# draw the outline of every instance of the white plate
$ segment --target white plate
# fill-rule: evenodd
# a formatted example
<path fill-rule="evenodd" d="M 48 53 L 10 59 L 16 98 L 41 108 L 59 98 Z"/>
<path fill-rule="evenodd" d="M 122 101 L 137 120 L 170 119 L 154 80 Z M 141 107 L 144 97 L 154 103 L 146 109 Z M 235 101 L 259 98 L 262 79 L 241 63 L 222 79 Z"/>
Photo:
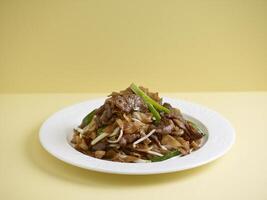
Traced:
<path fill-rule="evenodd" d="M 92 110 L 100 106 L 104 103 L 105 98 L 88 101 L 70 106 L 54 114 L 42 124 L 39 134 L 39 138 L 42 145 L 48 152 L 57 158 L 67 163 L 86 169 L 109 173 L 122 174 L 155 174 L 173 172 L 193 168 L 205 164 L 214 160 L 225 154 L 230 148 L 234 142 L 235 138 L 234 130 L 230 123 L 218 113 L 202 106 L 184 101 L 172 99 L 167 97 L 162 100 L 169 103 L 174 107 L 178 108 L 185 114 L 183 115 L 199 125 L 202 130 L 207 131 L 204 144 L 199 150 L 195 151 L 188 155 L 183 157 L 175 157 L 161 162 L 147 163 L 123 163 L 101 160 L 83 154 L 74 149 L 69 143 L 71 136 L 73 132 L 73 128 L 78 126 L 85 115 L 86 115 Z"/>

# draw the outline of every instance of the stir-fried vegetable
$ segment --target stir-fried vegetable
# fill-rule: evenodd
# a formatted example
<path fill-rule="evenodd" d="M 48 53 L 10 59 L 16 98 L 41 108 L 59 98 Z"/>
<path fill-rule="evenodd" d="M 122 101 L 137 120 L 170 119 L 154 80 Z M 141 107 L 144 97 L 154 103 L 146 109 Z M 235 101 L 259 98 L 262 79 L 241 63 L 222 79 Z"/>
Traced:
<path fill-rule="evenodd" d="M 142 98 L 147 105 L 150 111 L 153 115 L 155 117 L 155 121 L 158 122 L 160 121 L 161 117 L 158 111 L 162 111 L 169 114 L 170 110 L 161 105 L 155 101 L 151 98 L 137 86 L 133 83 L 132 83 L 130 87 L 134 93 Z"/>
<path fill-rule="evenodd" d="M 152 105 L 148 103 L 149 104 L 147 104 L 150 111 L 155 118 L 155 122 L 158 123 L 160 121 L 161 117 L 157 110 L 152 106 L 154 105 Z"/>
<path fill-rule="evenodd" d="M 177 150 L 172 150 L 174 151 L 171 151 L 167 153 L 163 156 L 156 156 L 151 159 L 152 162 L 157 162 L 161 161 L 166 160 L 175 156 L 179 155 L 181 153 Z"/>
<path fill-rule="evenodd" d="M 155 101 L 151 98 L 137 86 L 133 83 L 132 83 L 130 87 L 134 93 L 141 97 L 145 102 L 145 103 L 149 103 L 150 104 L 154 107 L 159 111 L 162 111 L 166 113 L 170 113 L 170 110 L 167 108 L 161 105 Z"/>
<path fill-rule="evenodd" d="M 81 125 L 79 126 L 82 128 L 83 128 L 89 124 L 92 120 L 95 114 L 96 110 L 96 109 L 92 111 L 87 115 L 86 115 L 82 121 Z"/>

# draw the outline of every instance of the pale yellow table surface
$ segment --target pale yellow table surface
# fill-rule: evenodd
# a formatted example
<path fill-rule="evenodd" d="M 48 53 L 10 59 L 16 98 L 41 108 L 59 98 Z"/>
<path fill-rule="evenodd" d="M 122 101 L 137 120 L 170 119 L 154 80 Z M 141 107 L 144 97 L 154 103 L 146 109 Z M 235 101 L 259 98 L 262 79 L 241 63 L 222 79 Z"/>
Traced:
<path fill-rule="evenodd" d="M 169 95 L 203 104 L 221 113 L 230 120 L 236 130 L 236 142 L 232 149 L 223 157 L 214 162 L 195 169 L 165 175 L 133 176 L 105 174 L 82 169 L 66 164 L 49 155 L 40 145 L 38 139 L 38 130 L 44 120 L 55 111 L 68 105 L 94 97 L 100 94 L 44 94 L 0 95 L 0 191 L 1 199 L 10 200 L 16 199 L 25 200 L 34 199 L 38 200 L 57 199 L 115 200 L 120 199 L 134 200 L 139 199 L 184 199 L 188 200 L 195 199 L 223 199 L 255 199 L 260 200 L 267 199 L 267 100 L 267 92 L 257 93 L 182 93 Z"/>

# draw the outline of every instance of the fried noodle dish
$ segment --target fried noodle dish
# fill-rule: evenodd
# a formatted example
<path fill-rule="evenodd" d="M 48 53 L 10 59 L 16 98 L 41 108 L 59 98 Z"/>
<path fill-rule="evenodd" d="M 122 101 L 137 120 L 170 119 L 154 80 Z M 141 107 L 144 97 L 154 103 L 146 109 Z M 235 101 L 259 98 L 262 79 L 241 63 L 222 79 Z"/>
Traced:
<path fill-rule="evenodd" d="M 180 110 L 171 106 L 168 102 L 163 102 L 157 93 L 150 92 L 147 88 L 141 87 L 131 84 L 131 86 L 124 90 L 119 92 L 112 92 L 105 101 L 103 105 L 89 113 L 82 121 L 79 127 L 75 128 L 71 143 L 75 149 L 84 154 L 97 158 L 111 161 L 137 163 L 156 162 L 165 160 L 178 155 L 183 156 L 187 155 L 201 147 L 202 141 L 204 134 L 194 123 L 184 118 Z"/>

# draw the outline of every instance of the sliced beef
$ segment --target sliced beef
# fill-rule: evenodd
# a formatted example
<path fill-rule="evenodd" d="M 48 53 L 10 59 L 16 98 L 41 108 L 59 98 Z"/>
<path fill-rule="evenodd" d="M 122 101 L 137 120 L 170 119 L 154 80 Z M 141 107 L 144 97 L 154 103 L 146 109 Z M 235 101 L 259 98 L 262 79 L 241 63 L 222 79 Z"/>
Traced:
<path fill-rule="evenodd" d="M 127 98 L 124 96 L 119 95 L 115 97 L 114 98 L 114 102 L 116 106 L 117 107 L 123 112 L 129 113 L 132 109 L 132 107 L 129 103 L 128 105 Z"/>
<path fill-rule="evenodd" d="M 185 123 L 186 123 L 184 119 L 180 118 L 181 119 L 173 119 L 173 122 L 179 127 L 184 130 L 186 130 L 187 129 Z"/>
<path fill-rule="evenodd" d="M 148 109 L 142 98 L 132 93 L 129 93 L 131 92 L 127 90 L 122 93 L 112 93 L 110 97 L 105 101 L 104 105 L 97 109 L 96 114 L 96 121 L 97 127 L 99 127 L 113 123 L 115 119 L 120 118 L 122 118 L 122 114 L 125 113 L 130 113 L 134 111 L 146 112 L 149 110 Z"/>
<path fill-rule="evenodd" d="M 104 141 L 102 141 L 98 143 L 93 146 L 92 147 L 93 152 L 94 151 L 105 150 L 107 146 L 107 143 Z"/>
<path fill-rule="evenodd" d="M 125 138 L 123 136 L 120 141 L 119 142 L 119 143 L 121 147 L 125 147 L 127 144 L 127 142 Z"/>
<path fill-rule="evenodd" d="M 129 113 L 133 111 L 141 111 L 143 112 L 147 110 L 147 107 L 141 97 L 138 96 L 134 94 L 127 94 L 125 95 L 118 95 L 114 97 L 112 97 L 112 99 L 114 102 L 116 107 L 122 112 Z"/>
<path fill-rule="evenodd" d="M 162 119 L 159 124 L 158 124 L 156 128 L 156 132 L 160 134 L 169 134 L 174 130 L 175 126 L 172 120 L 166 118 L 162 118 Z"/>
<path fill-rule="evenodd" d="M 189 136 L 191 140 L 189 141 L 201 139 L 203 137 L 202 133 L 201 133 L 191 125 L 188 123 L 186 123 L 187 130 L 188 130 L 190 134 L 189 135 Z"/>
<path fill-rule="evenodd" d="M 203 137 L 202 133 L 201 133 L 188 123 L 184 118 L 180 117 L 178 118 L 180 119 L 173 119 L 174 123 L 179 127 L 184 130 L 184 133 L 181 135 L 185 140 L 190 141 L 196 140 L 201 138 Z"/>
<path fill-rule="evenodd" d="M 169 103 L 165 103 L 162 105 L 170 110 L 170 113 L 164 115 L 168 118 L 175 119 L 181 118 L 182 116 L 181 111 L 179 109 L 175 108 L 173 108 Z"/>
<path fill-rule="evenodd" d="M 140 134 L 138 133 L 134 134 L 127 134 L 122 137 L 126 140 L 126 143 L 131 143 L 139 138 L 140 138 Z"/>

